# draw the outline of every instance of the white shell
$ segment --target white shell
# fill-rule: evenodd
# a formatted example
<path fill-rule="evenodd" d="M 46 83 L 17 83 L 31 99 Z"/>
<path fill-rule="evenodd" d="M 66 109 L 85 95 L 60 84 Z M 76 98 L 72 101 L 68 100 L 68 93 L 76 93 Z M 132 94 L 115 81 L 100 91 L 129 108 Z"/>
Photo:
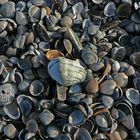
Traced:
<path fill-rule="evenodd" d="M 63 85 L 68 86 L 73 85 L 77 83 L 83 82 L 85 80 L 86 76 L 86 72 L 84 68 L 80 65 L 79 61 L 70 60 L 62 57 L 58 57 L 60 58 L 53 59 L 48 65 L 48 71 L 51 77 L 60 84 Z"/>

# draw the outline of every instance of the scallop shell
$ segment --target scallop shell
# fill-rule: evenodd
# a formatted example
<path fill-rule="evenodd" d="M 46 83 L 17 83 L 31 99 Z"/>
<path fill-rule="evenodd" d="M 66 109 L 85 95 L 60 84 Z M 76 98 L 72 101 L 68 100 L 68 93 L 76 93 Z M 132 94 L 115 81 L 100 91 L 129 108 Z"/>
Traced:
<path fill-rule="evenodd" d="M 51 77 L 60 84 L 63 85 L 68 86 L 73 85 L 77 83 L 83 82 L 85 80 L 86 76 L 86 72 L 84 68 L 80 65 L 79 61 L 75 61 L 71 60 L 61 57 L 51 60 L 49 64 L 48 65 L 48 71 Z"/>

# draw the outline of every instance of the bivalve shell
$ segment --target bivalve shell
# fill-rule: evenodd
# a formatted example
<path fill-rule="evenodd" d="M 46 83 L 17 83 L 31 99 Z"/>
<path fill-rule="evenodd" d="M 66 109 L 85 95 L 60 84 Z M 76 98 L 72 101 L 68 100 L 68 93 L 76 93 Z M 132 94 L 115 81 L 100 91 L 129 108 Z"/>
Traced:
<path fill-rule="evenodd" d="M 48 65 L 48 71 L 51 77 L 56 81 L 62 85 L 68 86 L 73 85 L 77 83 L 83 82 L 84 81 L 86 77 L 86 73 L 85 69 L 81 66 L 79 61 L 75 61 L 60 57 L 52 60 L 51 60 L 49 64 Z"/>

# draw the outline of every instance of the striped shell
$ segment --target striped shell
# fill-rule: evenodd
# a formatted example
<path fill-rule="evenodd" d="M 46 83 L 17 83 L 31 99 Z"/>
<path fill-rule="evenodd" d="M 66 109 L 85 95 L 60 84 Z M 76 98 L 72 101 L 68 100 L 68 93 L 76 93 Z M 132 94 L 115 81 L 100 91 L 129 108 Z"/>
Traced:
<path fill-rule="evenodd" d="M 73 85 L 77 83 L 83 82 L 84 81 L 86 76 L 86 72 L 84 68 L 80 65 L 79 61 L 70 60 L 62 57 L 61 57 L 51 60 L 49 64 L 48 65 L 48 71 L 51 77 L 60 84 L 63 85 L 68 86 Z"/>
<path fill-rule="evenodd" d="M 17 87 L 13 84 L 7 83 L 0 86 L 0 105 L 7 105 L 11 103 L 14 99 L 15 95 L 17 91 Z"/>

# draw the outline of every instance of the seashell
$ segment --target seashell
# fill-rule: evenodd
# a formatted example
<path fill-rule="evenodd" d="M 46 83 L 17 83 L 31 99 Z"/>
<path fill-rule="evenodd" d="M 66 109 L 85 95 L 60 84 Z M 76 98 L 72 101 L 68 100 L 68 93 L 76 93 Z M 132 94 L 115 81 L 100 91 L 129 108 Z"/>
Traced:
<path fill-rule="evenodd" d="M 123 45 L 127 46 L 128 45 L 130 44 L 130 38 L 127 34 L 123 34 L 118 38 L 120 39 L 118 39 L 120 44 Z"/>
<path fill-rule="evenodd" d="M 36 24 L 34 28 L 35 28 L 36 32 L 37 32 L 39 37 L 40 37 L 41 40 L 45 41 L 49 41 L 50 39 L 48 33 L 46 29 L 43 25 L 39 23 L 40 24 Z"/>
<path fill-rule="evenodd" d="M 56 87 L 57 85 L 57 96 L 58 100 L 62 101 L 66 100 L 66 93 L 67 87 L 64 86 L 57 83 Z"/>
<path fill-rule="evenodd" d="M 74 50 L 75 48 L 78 54 L 80 53 L 80 52 L 83 48 L 81 42 L 80 42 L 78 37 L 76 33 L 70 28 L 69 27 L 67 31 L 68 37 L 68 38 L 74 46 Z"/>
<path fill-rule="evenodd" d="M 113 73 L 113 75 L 112 75 L 114 80 L 119 87 L 126 87 L 128 83 L 128 77 L 124 74 L 126 73 L 119 72 L 121 73 Z"/>
<path fill-rule="evenodd" d="M 140 66 L 139 60 L 140 54 L 140 52 L 136 52 L 130 55 L 130 59 L 132 62 L 134 64 L 138 66 Z"/>
<path fill-rule="evenodd" d="M 5 114 L 9 116 L 9 118 L 16 120 L 18 120 L 20 117 L 20 111 L 16 103 L 14 102 L 10 103 L 9 105 L 5 105 L 3 108 L 3 109 L 5 113 Z"/>
<path fill-rule="evenodd" d="M 83 124 L 85 120 L 85 116 L 83 112 L 78 109 L 74 109 L 73 111 L 69 116 L 68 120 L 71 125 L 76 126 Z"/>
<path fill-rule="evenodd" d="M 122 122 L 122 123 L 126 128 L 130 130 L 134 128 L 134 120 L 133 115 L 129 114 L 131 115 L 129 115 L 125 118 L 127 119 Z"/>
<path fill-rule="evenodd" d="M 37 56 L 32 57 L 31 61 L 33 69 L 34 68 L 39 68 L 41 65 L 39 61 L 39 56 L 35 55 Z"/>
<path fill-rule="evenodd" d="M 28 91 L 30 85 L 30 81 L 26 79 L 24 80 L 22 80 L 18 85 L 18 89 L 21 91 Z"/>
<path fill-rule="evenodd" d="M 21 112 L 23 116 L 27 117 L 31 111 L 31 110 L 33 106 L 33 102 L 29 96 L 21 95 L 20 94 L 17 98 L 17 102 L 20 108 Z"/>
<path fill-rule="evenodd" d="M 100 127 L 104 128 L 108 128 L 108 122 L 106 116 L 104 115 L 98 114 L 100 115 L 96 115 L 95 120 L 96 124 Z"/>
<path fill-rule="evenodd" d="M 35 80 L 31 82 L 29 89 L 30 94 L 34 96 L 38 96 L 44 91 L 44 87 L 41 81 L 37 80 Z"/>
<path fill-rule="evenodd" d="M 111 50 L 112 46 L 112 44 L 107 42 L 99 42 L 98 45 L 100 51 L 104 51 L 109 52 Z"/>
<path fill-rule="evenodd" d="M 140 77 L 135 77 L 133 80 L 134 87 L 138 90 L 140 90 Z"/>
<path fill-rule="evenodd" d="M 90 25 L 88 28 L 88 34 L 91 35 L 96 35 L 97 34 L 99 30 L 99 26 L 95 25 Z"/>
<path fill-rule="evenodd" d="M 55 118 L 54 114 L 48 110 L 46 110 L 38 114 L 38 117 L 42 124 L 45 125 L 49 125 Z"/>
<path fill-rule="evenodd" d="M 124 73 L 128 76 L 131 76 L 135 74 L 135 70 L 133 66 L 129 66 L 126 72 Z"/>
<path fill-rule="evenodd" d="M 8 83 L 4 83 L 6 84 L 0 85 L 0 105 L 7 105 L 13 102 L 13 101 L 15 97 L 16 92 L 17 94 L 17 88 L 15 84 Z"/>
<path fill-rule="evenodd" d="M 131 12 L 131 5 L 128 3 L 123 3 L 117 7 L 117 12 L 116 10 L 117 15 L 121 18 L 125 18 L 129 17 L 129 16 Z"/>
<path fill-rule="evenodd" d="M 75 4 L 72 6 L 72 13 L 73 11 L 74 15 L 78 15 L 81 14 L 81 13 L 83 9 L 83 7 L 84 7 L 82 2 L 79 2 Z"/>
<path fill-rule="evenodd" d="M 128 137 L 128 132 L 127 128 L 126 128 L 122 125 L 119 124 L 117 129 L 117 133 L 118 131 L 122 139 L 127 139 Z"/>
<path fill-rule="evenodd" d="M 74 84 L 76 85 L 72 85 L 69 90 L 70 95 L 71 94 L 82 93 L 82 88 L 81 84 Z"/>
<path fill-rule="evenodd" d="M 92 0 L 92 2 L 96 4 L 100 4 L 103 3 L 103 0 Z"/>
<path fill-rule="evenodd" d="M 81 55 L 82 58 L 87 65 L 90 65 L 98 62 L 98 57 L 95 53 L 88 49 L 83 49 Z"/>
<path fill-rule="evenodd" d="M 46 53 L 46 52 L 50 50 L 50 46 L 49 42 L 41 41 L 38 46 L 39 46 L 39 49 L 44 52 Z"/>
<path fill-rule="evenodd" d="M 17 130 L 14 125 L 10 123 L 10 125 L 9 123 L 6 127 L 5 125 L 3 132 L 4 130 L 4 136 L 5 134 L 8 138 L 13 139 L 14 139 L 17 133 Z"/>
<path fill-rule="evenodd" d="M 64 16 L 64 17 L 60 19 L 60 25 L 64 27 L 72 27 L 73 23 L 73 22 L 70 16 Z"/>
<path fill-rule="evenodd" d="M 36 133 L 38 130 L 38 125 L 36 120 L 32 119 L 30 121 L 29 119 L 27 123 L 26 124 L 26 129 L 31 133 Z"/>
<path fill-rule="evenodd" d="M 26 129 L 22 129 L 19 134 L 18 137 L 19 140 L 23 140 L 24 139 L 29 140 L 30 139 L 34 136 L 36 135 L 33 133 L 28 132 Z"/>
<path fill-rule="evenodd" d="M 89 65 L 90 69 L 94 72 L 100 71 L 103 67 L 104 69 L 104 63 L 100 61 L 97 62 L 99 63 L 95 63 L 91 65 Z"/>
<path fill-rule="evenodd" d="M 37 6 L 41 6 L 46 3 L 45 2 L 44 0 L 30 0 L 30 2 Z"/>
<path fill-rule="evenodd" d="M 118 61 L 121 61 L 125 58 L 126 54 L 126 49 L 123 47 L 118 47 L 120 48 L 114 47 L 111 52 L 111 54 L 112 58 Z"/>
<path fill-rule="evenodd" d="M 114 16 L 116 11 L 116 6 L 114 2 L 111 2 L 107 3 L 107 4 L 104 9 L 104 15 L 108 17 Z"/>
<path fill-rule="evenodd" d="M 15 3 L 10 1 L 7 2 L 3 4 L 2 5 L 0 8 L 0 14 L 4 17 L 9 18 L 13 18 L 15 14 Z"/>
<path fill-rule="evenodd" d="M 140 24 L 140 18 L 138 14 L 137 13 L 133 13 L 131 16 L 131 20 L 137 24 Z"/>
<path fill-rule="evenodd" d="M 116 86 L 116 84 L 114 80 L 107 80 L 103 82 L 100 84 L 100 92 L 107 95 L 112 95 Z"/>
<path fill-rule="evenodd" d="M 25 43 L 26 37 L 25 35 L 17 35 L 15 39 L 13 45 L 14 43 L 14 47 L 19 49 L 23 48 Z"/>
<path fill-rule="evenodd" d="M 47 59 L 49 60 L 53 60 L 55 58 L 59 57 L 63 57 L 64 55 L 61 51 L 57 50 L 49 50 L 46 54 Z"/>
<path fill-rule="evenodd" d="M 16 16 L 15 17 L 17 24 L 21 25 L 25 25 L 28 24 L 27 18 L 23 12 L 16 12 Z"/>
<path fill-rule="evenodd" d="M 89 132 L 87 132 L 89 131 L 83 128 L 79 128 L 75 133 L 74 136 L 74 140 L 92 140 L 92 138 Z"/>
<path fill-rule="evenodd" d="M 131 130 L 130 131 L 130 136 L 134 139 L 139 139 L 140 137 L 140 133 L 139 133 L 137 128 L 135 127 Z"/>
<path fill-rule="evenodd" d="M 31 31 L 29 31 L 26 35 L 25 45 L 29 45 L 33 43 L 34 39 L 34 33 Z"/>
<path fill-rule="evenodd" d="M 19 59 L 17 62 L 17 63 L 18 66 L 21 70 L 26 71 L 30 69 L 31 69 L 31 62 L 29 60 L 25 59 Z"/>
<path fill-rule="evenodd" d="M 70 135 L 68 134 L 62 134 L 56 139 L 59 140 L 72 140 Z"/>
<path fill-rule="evenodd" d="M 97 79 L 94 78 L 90 80 L 87 84 L 86 89 L 87 93 L 92 93 L 93 94 L 98 92 L 99 90 L 99 84 Z"/>
<path fill-rule="evenodd" d="M 130 88 L 126 90 L 126 96 L 129 101 L 136 105 L 138 105 L 140 102 L 140 95 L 139 91 L 133 88 Z"/>
<path fill-rule="evenodd" d="M 101 96 L 102 102 L 107 109 L 109 109 L 113 106 L 114 100 L 113 98 L 109 96 L 104 95 L 102 97 Z"/>
<path fill-rule="evenodd" d="M 9 1 L 7 0 L 0 0 L 0 4 L 4 4 L 5 3 Z"/>
<path fill-rule="evenodd" d="M 109 136 L 110 139 L 122 140 L 121 136 L 120 136 L 119 132 L 116 131 L 114 132 L 110 135 Z"/>
<path fill-rule="evenodd" d="M 40 8 L 34 5 L 33 5 L 29 8 L 28 13 L 28 14 L 30 18 L 31 22 L 35 23 L 39 21 L 41 15 L 41 11 Z"/>
<path fill-rule="evenodd" d="M 19 1 L 18 3 L 17 1 L 16 7 L 16 11 L 24 11 L 26 8 L 26 3 L 23 1 Z"/>
<path fill-rule="evenodd" d="M 97 135 L 93 137 L 93 140 L 97 140 L 106 139 L 104 140 L 108 139 L 104 134 L 100 133 L 97 134 Z"/>
<path fill-rule="evenodd" d="M 71 42 L 67 39 L 64 39 L 63 42 L 65 48 L 68 54 L 71 54 L 72 52 L 73 47 Z"/>
<path fill-rule="evenodd" d="M 86 72 L 84 68 L 82 67 L 78 61 L 75 61 L 60 57 L 50 61 L 50 63 L 48 65 L 48 71 L 51 77 L 59 83 L 66 86 L 75 85 L 73 84 L 79 83 L 85 80 L 86 76 Z M 71 79 L 69 79 L 70 77 L 68 77 L 68 72 L 70 76 L 71 75 Z M 65 68 L 65 69 L 62 68 L 66 67 Z"/>
<path fill-rule="evenodd" d="M 7 27 L 8 23 L 7 21 L 0 21 L 0 32 L 1 32 Z"/>

